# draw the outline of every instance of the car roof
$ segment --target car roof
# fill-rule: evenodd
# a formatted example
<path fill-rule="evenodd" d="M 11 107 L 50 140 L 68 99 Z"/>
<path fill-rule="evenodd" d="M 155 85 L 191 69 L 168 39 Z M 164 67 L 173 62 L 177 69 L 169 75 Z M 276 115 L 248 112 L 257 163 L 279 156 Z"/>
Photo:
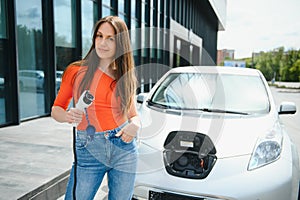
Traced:
<path fill-rule="evenodd" d="M 183 67 L 172 68 L 169 73 L 201 73 L 220 74 L 227 74 L 240 75 L 244 75 L 259 76 L 260 74 L 259 70 L 255 69 L 248 68 L 232 67 L 214 66 L 187 66 Z"/>

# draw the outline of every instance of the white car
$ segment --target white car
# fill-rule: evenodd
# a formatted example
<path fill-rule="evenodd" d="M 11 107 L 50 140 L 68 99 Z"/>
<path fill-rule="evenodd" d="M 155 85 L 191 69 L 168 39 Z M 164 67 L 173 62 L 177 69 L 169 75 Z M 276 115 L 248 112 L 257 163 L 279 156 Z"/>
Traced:
<path fill-rule="evenodd" d="M 139 94 L 137 99 L 140 104 L 138 108 L 142 122 L 142 127 L 139 136 L 139 151 L 138 168 L 133 199 L 168 200 L 178 200 L 193 199 L 202 200 L 206 199 L 271 200 L 294 200 L 298 199 L 299 173 L 299 164 L 296 146 L 292 143 L 279 119 L 279 114 L 293 114 L 297 111 L 295 104 L 291 102 L 282 102 L 278 111 L 267 83 L 260 71 L 253 69 L 226 67 L 198 66 L 173 68 L 166 73 L 155 85 L 148 94 Z"/>

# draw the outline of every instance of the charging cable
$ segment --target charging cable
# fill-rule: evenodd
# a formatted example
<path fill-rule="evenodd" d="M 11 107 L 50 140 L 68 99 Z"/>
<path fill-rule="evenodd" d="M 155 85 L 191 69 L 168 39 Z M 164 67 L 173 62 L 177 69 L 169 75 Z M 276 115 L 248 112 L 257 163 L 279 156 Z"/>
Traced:
<path fill-rule="evenodd" d="M 89 107 L 92 103 L 94 100 L 94 96 L 87 90 L 85 90 L 80 97 L 75 107 L 87 113 L 87 107 Z M 73 169 L 74 173 L 73 194 L 73 199 L 76 200 L 76 191 L 77 173 L 77 162 L 76 145 L 76 126 L 77 125 L 73 124 L 73 149 L 74 161 L 74 165 Z M 73 107 L 74 105 L 74 98 L 73 100 Z"/>

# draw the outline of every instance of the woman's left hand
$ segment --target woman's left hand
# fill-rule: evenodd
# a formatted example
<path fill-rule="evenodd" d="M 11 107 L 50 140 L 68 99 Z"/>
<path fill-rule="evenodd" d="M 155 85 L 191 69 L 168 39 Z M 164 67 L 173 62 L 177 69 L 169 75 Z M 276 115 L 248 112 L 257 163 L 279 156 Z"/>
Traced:
<path fill-rule="evenodd" d="M 127 125 L 118 132 L 115 136 L 118 137 L 122 136 L 122 139 L 123 141 L 128 143 L 132 141 L 134 137 L 136 137 L 138 132 L 140 128 L 140 122 L 138 117 L 133 117 Z"/>
<path fill-rule="evenodd" d="M 124 142 L 129 143 L 133 140 L 134 137 L 127 134 L 122 130 L 120 130 L 116 135 L 117 137 L 121 137 L 121 138 Z"/>

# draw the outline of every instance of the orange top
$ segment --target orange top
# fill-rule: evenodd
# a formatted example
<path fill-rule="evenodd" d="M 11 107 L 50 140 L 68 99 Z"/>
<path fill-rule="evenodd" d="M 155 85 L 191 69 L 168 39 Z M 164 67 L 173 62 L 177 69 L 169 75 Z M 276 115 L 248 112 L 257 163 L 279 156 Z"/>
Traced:
<path fill-rule="evenodd" d="M 122 113 L 121 107 L 120 98 L 116 97 L 115 92 L 116 83 L 113 78 L 112 78 L 102 71 L 103 70 L 98 69 L 96 71 L 89 90 L 94 97 L 94 101 L 87 109 L 88 117 L 91 125 L 95 126 L 97 132 L 114 129 L 124 123 L 129 119 L 137 115 L 136 108 L 134 102 L 129 111 L 126 117 Z M 62 79 L 60 89 L 54 103 L 54 106 L 59 106 L 66 110 L 71 101 L 74 96 L 75 99 L 75 105 L 77 101 L 76 97 L 81 95 L 77 95 L 77 89 L 85 73 L 87 67 L 72 65 L 67 68 Z M 85 130 L 88 124 L 85 115 L 81 122 L 77 127 L 78 130 Z"/>

